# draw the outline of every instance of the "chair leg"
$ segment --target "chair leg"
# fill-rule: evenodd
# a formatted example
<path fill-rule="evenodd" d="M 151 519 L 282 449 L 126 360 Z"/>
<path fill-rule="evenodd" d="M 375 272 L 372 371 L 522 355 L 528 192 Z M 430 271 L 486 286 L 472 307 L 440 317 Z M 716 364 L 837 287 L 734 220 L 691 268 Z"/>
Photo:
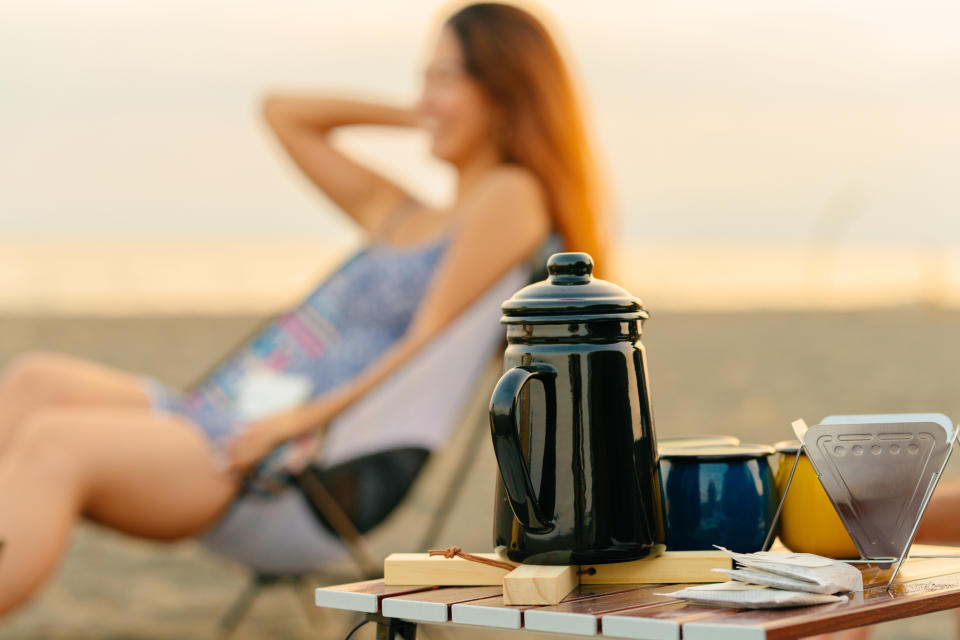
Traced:
<path fill-rule="evenodd" d="M 310 498 L 310 502 L 320 511 L 340 539 L 344 542 L 351 557 L 365 578 L 374 578 L 382 575 L 382 563 L 376 559 L 368 546 L 364 537 L 356 528 L 343 509 L 319 480 L 310 473 L 303 473 L 297 476 L 298 487 Z"/>
<path fill-rule="evenodd" d="M 262 589 L 265 582 L 260 576 L 254 576 L 235 600 L 228 610 L 222 617 L 219 624 L 219 640 L 226 640 L 232 636 L 244 618 L 249 612 L 252 605 Z"/>
<path fill-rule="evenodd" d="M 417 630 L 417 625 L 416 623 L 394 618 L 386 618 L 379 614 L 367 614 L 367 620 L 376 623 L 376 640 L 416 640 Z"/>
<path fill-rule="evenodd" d="M 311 583 L 307 576 L 302 575 L 292 578 L 291 585 L 310 626 L 318 627 L 324 616 L 326 610 L 318 608 L 315 603 L 314 592 Z"/>

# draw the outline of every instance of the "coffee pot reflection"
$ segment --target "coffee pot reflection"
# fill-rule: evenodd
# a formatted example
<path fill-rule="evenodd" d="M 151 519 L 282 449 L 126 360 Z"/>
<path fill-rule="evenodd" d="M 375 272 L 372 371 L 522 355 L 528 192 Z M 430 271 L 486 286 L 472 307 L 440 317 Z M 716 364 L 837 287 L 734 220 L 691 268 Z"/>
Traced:
<path fill-rule="evenodd" d="M 537 564 L 582 564 L 626 561 L 644 557 L 664 539 L 656 446 L 644 347 L 640 341 L 642 321 L 648 317 L 641 301 L 614 284 L 592 277 L 593 261 L 586 253 L 559 253 L 548 260 L 548 278 L 522 289 L 502 306 L 508 341 L 504 362 L 505 372 L 494 389 L 490 406 L 491 431 L 499 469 L 494 528 L 495 546 L 513 560 Z"/>

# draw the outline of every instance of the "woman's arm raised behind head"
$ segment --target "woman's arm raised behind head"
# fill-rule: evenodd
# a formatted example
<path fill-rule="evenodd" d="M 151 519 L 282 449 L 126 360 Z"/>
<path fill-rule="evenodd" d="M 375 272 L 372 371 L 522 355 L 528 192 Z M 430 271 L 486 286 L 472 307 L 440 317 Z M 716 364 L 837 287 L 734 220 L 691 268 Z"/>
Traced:
<path fill-rule="evenodd" d="M 336 204 L 364 228 L 368 235 L 375 235 L 393 208 L 402 201 L 410 197 L 402 188 L 375 172 L 350 158 L 330 144 L 329 134 L 334 128 L 354 124 L 368 124 L 394 126 L 415 126 L 416 120 L 414 110 L 368 102 L 321 97 L 291 96 L 269 96 L 264 103 L 264 111 L 266 120 L 286 150 L 302 171 Z"/>

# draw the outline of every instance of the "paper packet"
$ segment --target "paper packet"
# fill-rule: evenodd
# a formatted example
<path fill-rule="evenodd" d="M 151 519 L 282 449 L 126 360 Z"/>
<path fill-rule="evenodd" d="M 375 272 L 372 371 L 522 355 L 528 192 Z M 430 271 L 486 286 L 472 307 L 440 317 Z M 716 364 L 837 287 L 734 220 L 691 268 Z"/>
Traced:
<path fill-rule="evenodd" d="M 848 600 L 847 596 L 822 594 L 778 589 L 735 581 L 688 587 L 672 593 L 657 594 L 689 601 L 698 604 L 751 609 L 780 608 L 806 606 L 845 602 Z"/>
<path fill-rule="evenodd" d="M 811 583 L 756 569 L 745 568 L 731 569 L 724 569 L 714 568 L 714 572 L 723 573 L 729 576 L 732 580 L 755 585 L 767 586 L 778 589 L 800 591 L 811 593 L 832 593 L 832 591 L 825 591 L 811 590 Z"/>
<path fill-rule="evenodd" d="M 839 561 L 810 554 L 786 552 L 762 552 L 743 554 L 730 551 L 722 547 L 715 547 L 727 553 L 737 564 L 747 569 L 722 570 L 737 581 L 755 583 L 768 586 L 820 594 L 831 594 L 841 592 L 863 592 L 862 574 L 856 567 Z"/>

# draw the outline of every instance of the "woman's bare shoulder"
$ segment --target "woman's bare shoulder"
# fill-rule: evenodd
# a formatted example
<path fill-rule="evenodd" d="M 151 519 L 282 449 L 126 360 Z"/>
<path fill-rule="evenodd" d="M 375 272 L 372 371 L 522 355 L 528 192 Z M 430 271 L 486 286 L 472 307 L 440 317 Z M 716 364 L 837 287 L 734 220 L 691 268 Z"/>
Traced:
<path fill-rule="evenodd" d="M 478 194 L 495 195 L 502 197 L 515 197 L 522 196 L 532 199 L 545 200 L 545 192 L 541 183 L 532 171 L 525 167 L 513 164 L 504 164 L 495 167 L 486 172 L 478 181 L 474 193 Z"/>
<path fill-rule="evenodd" d="M 480 178 L 475 186 L 462 202 L 464 218 L 469 222 L 484 224 L 510 221 L 513 227 L 518 224 L 534 228 L 549 224 L 549 216 L 546 193 L 541 183 L 530 170 L 518 165 L 501 165 L 490 170 Z"/>

